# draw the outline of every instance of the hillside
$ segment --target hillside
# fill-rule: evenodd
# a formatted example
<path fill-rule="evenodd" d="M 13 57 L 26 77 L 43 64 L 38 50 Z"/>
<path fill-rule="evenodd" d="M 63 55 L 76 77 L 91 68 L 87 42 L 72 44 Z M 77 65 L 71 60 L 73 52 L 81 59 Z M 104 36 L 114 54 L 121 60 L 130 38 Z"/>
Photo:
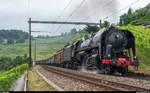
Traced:
<path fill-rule="evenodd" d="M 64 47 L 65 45 L 69 43 L 71 44 L 74 41 L 72 40 L 76 40 L 78 39 L 85 34 L 81 34 L 77 33 L 75 34 L 61 37 L 49 38 L 34 38 L 36 39 L 37 55 L 37 59 L 43 59 L 51 56 L 60 49 Z M 17 56 L 24 56 L 24 54 L 28 54 L 28 42 L 23 42 L 25 43 L 20 43 L 12 44 L 8 46 L 9 45 L 0 45 L 0 57 L 5 56 L 9 57 L 14 58 Z M 35 40 L 33 40 L 32 43 L 32 56 L 34 59 L 34 52 Z"/>
<path fill-rule="evenodd" d="M 23 32 L 22 30 L 0 30 L 0 44 L 10 44 L 17 43 L 21 43 L 25 42 L 26 39 L 28 39 L 28 35 L 29 36 L 27 32 Z"/>
<path fill-rule="evenodd" d="M 120 23 L 119 24 L 120 26 L 125 25 L 131 24 L 132 25 L 150 25 L 150 5 L 149 3 L 146 7 L 139 9 L 133 12 L 132 13 L 132 9 L 130 8 L 127 13 L 126 13 L 121 16 L 120 17 Z"/>

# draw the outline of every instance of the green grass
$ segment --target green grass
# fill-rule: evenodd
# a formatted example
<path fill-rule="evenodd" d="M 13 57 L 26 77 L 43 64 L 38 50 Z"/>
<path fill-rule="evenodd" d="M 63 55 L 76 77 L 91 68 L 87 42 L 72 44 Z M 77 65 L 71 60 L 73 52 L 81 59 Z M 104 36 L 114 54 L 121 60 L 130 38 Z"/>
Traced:
<path fill-rule="evenodd" d="M 15 57 L 18 55 L 23 55 L 28 53 L 27 48 L 27 43 L 17 43 L 19 44 L 5 45 L 0 45 L 0 56 L 6 56 L 14 58 Z"/>

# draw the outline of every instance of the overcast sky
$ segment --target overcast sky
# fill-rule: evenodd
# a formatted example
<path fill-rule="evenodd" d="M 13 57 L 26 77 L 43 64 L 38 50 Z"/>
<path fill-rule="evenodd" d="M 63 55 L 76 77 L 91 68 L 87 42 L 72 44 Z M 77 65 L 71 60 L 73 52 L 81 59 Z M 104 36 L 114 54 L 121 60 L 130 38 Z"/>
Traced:
<path fill-rule="evenodd" d="M 149 3 L 150 3 L 150 0 L 85 0 L 83 3 L 82 0 L 34 0 L 0 0 L 0 29 L 21 29 L 25 31 L 28 31 L 28 25 L 27 21 L 30 16 L 33 20 L 42 20 L 49 21 L 51 20 L 64 21 L 68 18 L 67 22 L 68 21 L 76 21 L 95 22 L 99 22 L 100 18 L 102 20 L 108 16 L 109 16 L 106 20 L 110 21 L 110 22 L 114 23 L 118 22 L 119 18 L 120 15 L 124 13 L 129 9 L 129 4 L 130 6 L 133 10 L 144 7 Z M 57 28 L 61 25 L 44 25 L 42 25 L 36 24 L 32 25 L 32 30 L 50 31 L 49 32 L 51 33 L 35 33 L 32 35 L 37 35 L 41 34 L 46 35 L 56 35 L 63 32 L 67 32 L 72 28 L 81 28 L 84 26 L 68 25 L 62 25 L 60 29 Z M 74 11 L 75 10 L 71 17 L 67 17 Z M 81 3 L 82 1 L 82 5 L 79 7 Z"/>

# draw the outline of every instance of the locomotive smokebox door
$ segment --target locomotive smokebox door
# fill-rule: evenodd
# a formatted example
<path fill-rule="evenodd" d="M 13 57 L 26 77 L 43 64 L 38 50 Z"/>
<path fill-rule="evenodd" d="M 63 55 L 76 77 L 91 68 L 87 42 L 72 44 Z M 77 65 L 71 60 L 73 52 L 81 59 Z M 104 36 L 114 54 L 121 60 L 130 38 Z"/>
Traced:
<path fill-rule="evenodd" d="M 112 52 L 117 52 L 115 53 L 120 52 L 127 47 L 127 38 L 123 31 L 119 30 L 118 30 L 114 28 L 115 29 L 113 29 L 107 32 L 109 33 L 106 35 L 106 39 L 105 43 L 108 44 L 112 45 L 112 47 L 114 51 Z"/>

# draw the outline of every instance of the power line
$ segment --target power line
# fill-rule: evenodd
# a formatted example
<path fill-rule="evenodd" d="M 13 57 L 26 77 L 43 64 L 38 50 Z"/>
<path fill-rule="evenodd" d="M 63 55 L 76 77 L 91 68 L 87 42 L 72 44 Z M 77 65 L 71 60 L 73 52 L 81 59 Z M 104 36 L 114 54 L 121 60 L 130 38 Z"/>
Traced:
<path fill-rule="evenodd" d="M 59 19 L 68 7 L 72 2 L 74 0 L 70 0 L 68 4 L 66 6 L 62 11 L 58 17 L 56 18 Z M 51 30 L 52 32 L 53 30 L 55 25 L 54 24 Z"/>
<path fill-rule="evenodd" d="M 30 0 L 27 1 L 27 2 L 28 14 L 27 13 L 29 19 L 30 17 Z"/>
<path fill-rule="evenodd" d="M 113 15 L 118 13 L 125 9 L 138 2 L 139 1 L 141 0 L 136 0 L 136 1 L 127 6 L 122 9 L 121 9 L 118 11 L 113 12 L 112 14 L 102 19 L 104 20 L 108 18 L 109 17 L 113 16 Z"/>
<path fill-rule="evenodd" d="M 84 4 L 85 0 L 82 0 L 82 1 L 79 5 L 69 16 L 66 21 L 69 20 L 70 16 L 71 18 L 75 12 Z"/>
<path fill-rule="evenodd" d="M 72 17 L 75 12 L 80 8 L 82 8 L 80 7 L 84 4 L 85 0 L 82 0 L 82 1 L 76 9 L 74 9 L 74 11 L 70 14 L 66 20 L 66 23 L 68 21 L 70 17 Z M 62 25 L 61 25 L 56 29 L 55 33 L 56 32 L 60 29 Z"/>
<path fill-rule="evenodd" d="M 72 2 L 74 0 L 70 0 L 69 2 L 60 14 L 57 18 L 60 18 L 65 11 Z"/>
<path fill-rule="evenodd" d="M 93 15 L 94 15 L 98 12 L 96 10 L 94 13 L 90 15 L 83 19 L 87 19 Z M 111 1 L 107 3 L 100 8 L 102 8 L 110 4 L 112 4 L 110 3 L 114 0 L 111 0 Z M 95 10 L 99 9 L 98 6 Z"/>

